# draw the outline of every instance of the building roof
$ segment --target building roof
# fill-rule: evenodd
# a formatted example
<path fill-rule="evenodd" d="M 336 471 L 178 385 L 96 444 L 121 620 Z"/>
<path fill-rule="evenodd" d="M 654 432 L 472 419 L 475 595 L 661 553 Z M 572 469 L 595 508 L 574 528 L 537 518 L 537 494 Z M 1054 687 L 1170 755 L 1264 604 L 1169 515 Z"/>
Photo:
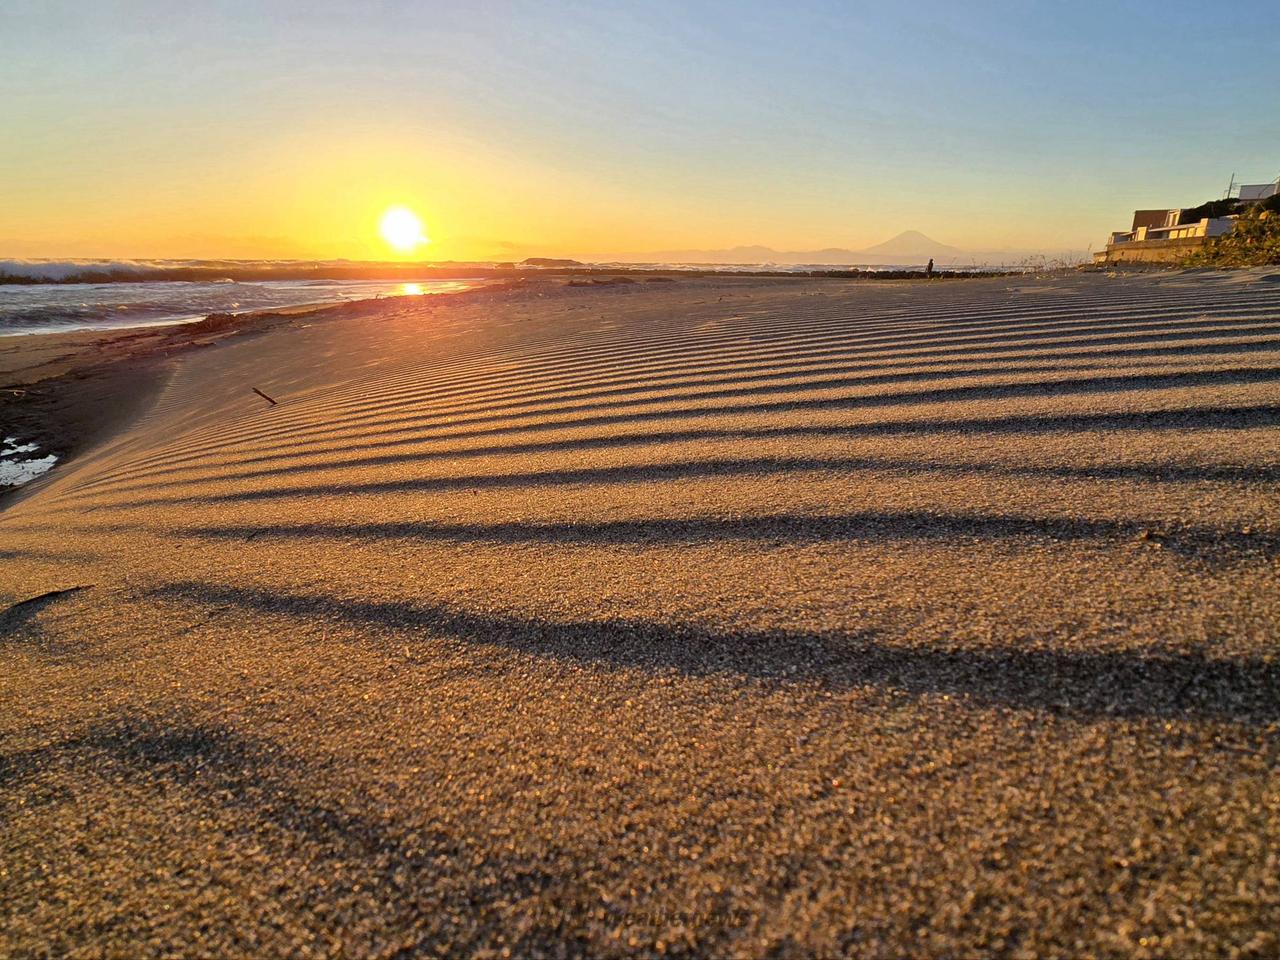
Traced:
<path fill-rule="evenodd" d="M 1263 200 L 1280 193 L 1280 179 L 1275 182 L 1266 184 L 1240 185 L 1239 200 L 1250 201 Z"/>

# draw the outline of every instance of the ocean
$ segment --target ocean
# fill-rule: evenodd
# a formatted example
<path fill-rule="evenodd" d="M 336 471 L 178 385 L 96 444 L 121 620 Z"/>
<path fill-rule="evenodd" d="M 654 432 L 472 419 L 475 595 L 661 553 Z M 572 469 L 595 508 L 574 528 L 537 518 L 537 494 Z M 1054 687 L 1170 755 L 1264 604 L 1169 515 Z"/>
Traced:
<path fill-rule="evenodd" d="M 232 280 L 199 282 L 177 281 L 149 281 L 141 282 L 0 284 L 0 336 L 177 324 L 199 320 L 212 313 L 235 313 L 312 304 L 326 304 L 382 297 L 457 292 L 482 284 L 484 280 L 426 280 L 418 281 L 306 279 L 241 282 Z"/>

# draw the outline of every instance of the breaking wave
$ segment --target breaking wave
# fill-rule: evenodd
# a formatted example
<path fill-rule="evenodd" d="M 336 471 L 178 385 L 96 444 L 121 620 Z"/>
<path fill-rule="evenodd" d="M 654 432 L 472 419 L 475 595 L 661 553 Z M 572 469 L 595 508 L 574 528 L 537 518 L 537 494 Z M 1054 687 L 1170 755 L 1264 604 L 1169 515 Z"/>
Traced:
<path fill-rule="evenodd" d="M 0 283 L 86 283 L 164 281 L 222 282 L 278 280 L 416 279 L 426 270 L 435 273 L 443 270 L 464 271 L 477 265 L 461 264 L 420 264 L 367 262 L 343 260 L 308 261 L 300 260 L 96 259 L 40 260 L 36 259 L 0 259 Z"/>
<path fill-rule="evenodd" d="M 328 304 L 381 297 L 456 292 L 485 282 L 461 280 L 421 280 L 411 284 L 392 281 L 365 280 L 309 282 L 303 281 L 246 281 L 223 279 L 211 281 L 152 281 L 77 283 L 58 281 L 0 284 L 0 335 L 57 332 L 175 324 L 199 320 L 211 313 L 247 312 L 315 304 Z"/>

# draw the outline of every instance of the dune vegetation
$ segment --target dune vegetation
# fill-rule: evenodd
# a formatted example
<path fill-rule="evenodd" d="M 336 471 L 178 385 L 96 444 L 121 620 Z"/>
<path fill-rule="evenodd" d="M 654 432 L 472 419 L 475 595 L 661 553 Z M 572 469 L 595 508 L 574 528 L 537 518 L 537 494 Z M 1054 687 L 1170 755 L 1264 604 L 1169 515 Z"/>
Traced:
<path fill-rule="evenodd" d="M 1200 267 L 1247 267 L 1280 264 L 1280 196 L 1274 196 L 1252 206 L 1241 214 L 1234 230 L 1228 234 L 1214 239 L 1188 257 L 1185 265 Z"/>

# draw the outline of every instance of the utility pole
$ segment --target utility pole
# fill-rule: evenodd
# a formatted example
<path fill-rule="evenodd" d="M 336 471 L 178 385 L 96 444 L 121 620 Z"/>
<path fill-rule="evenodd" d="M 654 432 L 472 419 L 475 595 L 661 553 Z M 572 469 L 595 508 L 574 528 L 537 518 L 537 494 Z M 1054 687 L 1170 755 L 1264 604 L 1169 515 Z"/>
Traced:
<path fill-rule="evenodd" d="M 1235 174 L 1233 170 L 1230 178 L 1229 185 L 1223 199 L 1229 199 L 1233 190 L 1235 189 Z"/>

